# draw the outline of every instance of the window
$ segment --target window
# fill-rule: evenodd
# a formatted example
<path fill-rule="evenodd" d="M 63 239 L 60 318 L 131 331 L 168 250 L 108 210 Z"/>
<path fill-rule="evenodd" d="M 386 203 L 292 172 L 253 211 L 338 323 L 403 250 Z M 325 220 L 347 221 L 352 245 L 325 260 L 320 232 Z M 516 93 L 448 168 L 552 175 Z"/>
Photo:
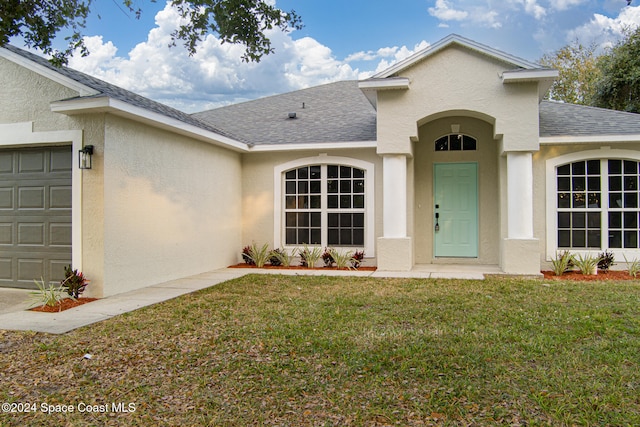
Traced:
<path fill-rule="evenodd" d="M 639 223 L 638 183 L 640 176 L 639 162 L 635 160 L 611 159 L 594 159 L 561 164 L 556 169 L 556 196 L 557 248 L 602 250 L 607 248 L 618 249 L 636 249 L 640 248 Z"/>
<path fill-rule="evenodd" d="M 274 199 L 273 246 L 291 249 L 306 244 L 325 247 L 363 248 L 367 256 L 375 256 L 375 165 L 367 161 L 347 157 L 322 154 L 316 156 L 296 159 L 274 167 Z"/>
<path fill-rule="evenodd" d="M 477 143 L 476 139 L 470 136 L 459 134 L 450 134 L 441 137 L 435 141 L 435 151 L 475 151 L 477 148 Z"/>
<path fill-rule="evenodd" d="M 366 172 L 363 168 L 336 164 L 316 164 L 297 167 L 284 171 L 284 244 L 293 246 L 306 244 L 326 246 L 365 246 L 366 188 Z"/>

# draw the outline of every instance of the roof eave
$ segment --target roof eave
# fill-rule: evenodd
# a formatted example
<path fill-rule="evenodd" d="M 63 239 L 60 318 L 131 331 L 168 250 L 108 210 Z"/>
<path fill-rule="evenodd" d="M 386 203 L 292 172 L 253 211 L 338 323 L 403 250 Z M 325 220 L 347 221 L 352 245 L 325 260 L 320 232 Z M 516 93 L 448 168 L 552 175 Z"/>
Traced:
<path fill-rule="evenodd" d="M 583 136 L 575 135 L 547 136 L 538 138 L 541 145 L 558 145 L 581 144 L 592 144 L 615 143 L 640 143 L 640 134 L 620 134 L 616 135 L 597 135 Z"/>
<path fill-rule="evenodd" d="M 257 144 L 250 147 L 249 152 L 278 152 L 285 151 L 289 152 L 294 151 L 306 151 L 329 150 L 352 149 L 360 149 L 377 148 L 377 141 L 349 141 L 329 142 L 307 143 L 266 144 Z"/>
<path fill-rule="evenodd" d="M 377 92 L 381 90 L 409 90 L 410 80 L 404 77 L 392 77 L 390 78 L 372 78 L 364 80 L 358 82 L 358 87 L 364 94 L 372 106 L 377 110 Z"/>
<path fill-rule="evenodd" d="M 242 142 L 197 126 L 157 113 L 105 96 L 85 98 L 82 97 L 59 101 L 54 101 L 49 105 L 52 112 L 68 115 L 75 115 L 93 113 L 109 113 L 179 134 L 191 137 L 238 152 L 249 152 L 249 146 Z"/>
<path fill-rule="evenodd" d="M 388 90 L 409 89 L 410 79 L 403 77 L 396 78 L 391 78 L 379 79 L 375 78 L 363 80 L 358 82 L 358 87 L 362 90 Z"/>
<path fill-rule="evenodd" d="M 501 76 L 503 84 L 522 83 L 538 83 L 538 92 L 539 100 L 542 100 L 547 92 L 550 88 L 555 80 L 559 77 L 559 72 L 554 69 L 539 68 L 537 69 L 530 69 L 512 70 L 504 71 Z"/>

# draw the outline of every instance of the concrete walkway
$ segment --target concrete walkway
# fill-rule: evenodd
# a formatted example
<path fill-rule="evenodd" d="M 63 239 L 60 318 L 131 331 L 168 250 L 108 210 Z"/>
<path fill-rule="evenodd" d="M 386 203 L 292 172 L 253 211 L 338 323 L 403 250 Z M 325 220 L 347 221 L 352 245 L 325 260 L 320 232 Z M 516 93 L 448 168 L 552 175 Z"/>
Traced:
<path fill-rule="evenodd" d="M 17 289 L 0 288 L 0 329 L 11 330 L 24 330 L 60 334 L 128 312 L 219 284 L 249 274 L 320 275 L 387 278 L 454 278 L 483 280 L 485 274 L 501 274 L 498 266 L 448 265 L 432 265 L 416 266 L 411 272 L 344 271 L 328 270 L 287 270 L 226 268 L 163 283 L 108 297 L 58 313 L 41 313 L 27 310 L 33 301 L 29 291 Z"/>

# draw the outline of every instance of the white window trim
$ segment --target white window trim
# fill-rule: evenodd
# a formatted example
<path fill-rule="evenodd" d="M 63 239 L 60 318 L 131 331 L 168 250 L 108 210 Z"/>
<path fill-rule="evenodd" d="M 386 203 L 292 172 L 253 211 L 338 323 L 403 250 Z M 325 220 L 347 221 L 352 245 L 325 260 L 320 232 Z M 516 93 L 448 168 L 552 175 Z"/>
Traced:
<path fill-rule="evenodd" d="M 616 159 L 640 161 L 640 151 L 621 149 L 612 149 L 609 147 L 603 147 L 599 149 L 575 152 L 552 158 L 546 161 L 546 260 L 549 261 L 556 258 L 558 251 L 568 250 L 575 254 L 588 255 L 596 255 L 606 250 L 612 252 L 618 261 L 623 261 L 625 257 L 630 260 L 640 257 L 640 249 L 633 250 L 621 248 L 611 248 L 575 250 L 557 247 L 557 185 L 556 168 L 561 165 L 581 161 L 608 159 Z M 604 187 L 601 192 L 603 203 L 608 202 L 608 190 Z M 608 209 L 602 209 L 603 213 L 608 212 Z"/>
<path fill-rule="evenodd" d="M 375 256 L 375 216 L 374 212 L 375 206 L 375 164 L 357 159 L 335 156 L 320 155 L 298 159 L 281 164 L 274 167 L 274 247 L 279 248 L 292 249 L 297 246 L 284 245 L 284 230 L 285 212 L 282 197 L 284 190 L 284 185 L 283 173 L 288 170 L 310 165 L 340 165 L 358 168 L 364 170 L 365 188 L 365 218 L 364 251 L 367 258 Z M 328 211 L 324 206 L 321 213 L 325 218 Z M 359 248 L 349 246 L 344 249 L 354 250 Z M 322 189 L 324 195 L 327 189 Z M 325 222 L 322 227 L 327 227 Z"/>

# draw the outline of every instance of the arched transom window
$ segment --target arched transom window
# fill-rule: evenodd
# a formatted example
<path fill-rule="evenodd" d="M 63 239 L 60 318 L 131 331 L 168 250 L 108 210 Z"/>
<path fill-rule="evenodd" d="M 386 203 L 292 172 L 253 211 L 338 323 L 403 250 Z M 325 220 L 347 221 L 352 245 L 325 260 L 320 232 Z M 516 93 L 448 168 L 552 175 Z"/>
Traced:
<path fill-rule="evenodd" d="M 475 151 L 477 148 L 477 140 L 471 136 L 455 133 L 447 135 L 438 138 L 435 142 L 435 151 Z"/>

